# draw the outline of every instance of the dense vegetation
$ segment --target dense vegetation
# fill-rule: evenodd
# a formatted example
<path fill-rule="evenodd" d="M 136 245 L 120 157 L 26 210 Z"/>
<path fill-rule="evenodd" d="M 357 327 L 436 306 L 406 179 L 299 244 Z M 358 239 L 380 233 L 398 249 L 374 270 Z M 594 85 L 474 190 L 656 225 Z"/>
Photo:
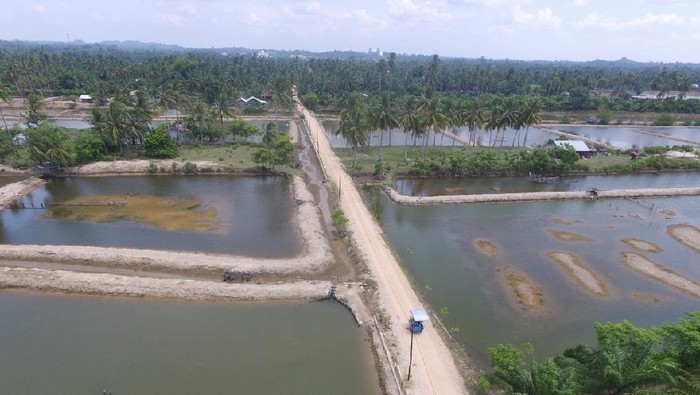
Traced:
<path fill-rule="evenodd" d="M 533 350 L 531 344 L 520 347 L 504 344 L 489 349 L 493 371 L 482 378 L 479 385 L 482 392 L 498 389 L 507 394 L 555 395 L 578 394 L 645 394 L 660 393 L 693 394 L 700 393 L 700 312 L 691 312 L 677 324 L 665 324 L 659 328 L 644 329 L 636 327 L 627 321 L 619 323 L 596 324 L 597 345 L 583 344 L 567 350 L 558 356 L 537 363 L 532 356 Z"/>
<path fill-rule="evenodd" d="M 477 59 L 442 59 L 438 57 L 400 56 L 392 53 L 383 58 L 363 56 L 353 60 L 346 54 L 323 57 L 259 57 L 254 54 L 224 54 L 211 50 L 123 50 L 107 46 L 79 45 L 65 46 L 0 42 L 0 99 L 7 101 L 11 96 L 26 98 L 28 109 L 25 118 L 27 127 L 37 127 L 47 119 L 42 112 L 44 98 L 62 95 L 76 102 L 79 94 L 90 94 L 98 104 L 91 116 L 92 130 L 78 134 L 73 145 L 79 147 L 75 155 L 61 155 L 59 145 L 46 153 L 14 158 L 18 164 L 43 158 L 63 159 L 64 164 L 81 163 L 106 157 L 145 154 L 140 146 L 150 131 L 150 119 L 167 109 L 179 109 L 187 115 L 181 120 L 188 134 L 184 140 L 211 143 L 246 137 L 250 131 L 235 125 L 225 129 L 224 120 L 233 117 L 236 98 L 262 94 L 270 98 L 275 109 L 285 111 L 291 108 L 291 87 L 296 85 L 303 101 L 312 109 L 339 112 L 341 120 L 340 133 L 346 138 L 354 154 L 365 145 L 370 131 L 402 128 L 407 139 L 427 136 L 421 160 L 412 167 L 416 174 L 453 175 L 482 174 L 480 170 L 458 155 L 429 158 L 425 154 L 431 134 L 433 146 L 438 133 L 465 126 L 472 132 L 480 128 L 491 130 L 493 146 L 527 146 L 528 127 L 540 122 L 543 111 L 589 111 L 597 114 L 601 123 L 611 122 L 612 111 L 662 112 L 655 124 L 666 125 L 675 122 L 670 112 L 700 114 L 700 100 L 681 100 L 700 79 L 700 66 L 680 64 L 637 63 L 623 59 L 615 62 L 535 62 Z M 539 170 L 556 173 L 571 167 L 549 154 L 534 153 L 531 159 L 517 153 L 507 159 L 510 167 L 503 172 Z M 268 153 L 256 153 L 257 163 L 273 168 L 276 161 L 271 155 L 273 142 L 263 143 Z M 630 96 L 648 89 L 657 90 L 659 99 L 637 100 Z M 266 112 L 265 107 L 251 106 L 244 110 L 248 113 Z M 0 143 L 6 153 L 13 153 L 12 144 Z M 156 156 L 175 155 L 175 151 L 166 149 Z M 471 132 L 467 143 L 473 145 L 476 134 Z M 377 159 L 383 159 L 381 147 Z M 8 139 L 20 132 L 15 130 Z"/>

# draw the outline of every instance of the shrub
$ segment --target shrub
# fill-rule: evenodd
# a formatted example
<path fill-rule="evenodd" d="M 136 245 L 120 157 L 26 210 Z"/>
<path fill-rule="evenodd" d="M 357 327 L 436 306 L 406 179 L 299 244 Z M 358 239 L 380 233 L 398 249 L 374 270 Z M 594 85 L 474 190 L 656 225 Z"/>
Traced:
<path fill-rule="evenodd" d="M 653 123 L 654 126 L 670 126 L 674 124 L 674 120 L 673 117 L 669 114 L 663 114 L 657 118 Z"/>
<path fill-rule="evenodd" d="M 148 173 L 153 174 L 158 172 L 158 166 L 154 163 L 151 162 L 148 167 L 147 170 Z"/>
<path fill-rule="evenodd" d="M 144 138 L 144 146 L 147 156 L 155 158 L 173 158 L 178 156 L 178 147 L 175 141 L 170 136 L 166 130 L 164 124 L 154 129 Z"/>

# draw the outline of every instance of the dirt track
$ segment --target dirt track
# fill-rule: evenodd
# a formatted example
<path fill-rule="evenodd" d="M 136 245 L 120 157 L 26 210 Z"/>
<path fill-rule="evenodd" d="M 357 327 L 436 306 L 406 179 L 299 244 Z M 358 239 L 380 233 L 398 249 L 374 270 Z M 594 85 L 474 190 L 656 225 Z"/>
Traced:
<path fill-rule="evenodd" d="M 459 394 L 467 392 L 452 355 L 435 328 L 429 322 L 424 332 L 415 337 L 411 380 L 407 382 L 410 340 L 407 321 L 410 309 L 424 308 L 402 270 L 399 263 L 382 236 L 382 231 L 363 202 L 351 179 L 342 166 L 339 159 L 334 153 L 318 120 L 297 101 L 298 109 L 303 112 L 313 144 L 318 148 L 320 159 L 331 180 L 341 192 L 341 206 L 349 222 L 351 235 L 369 266 L 378 284 L 378 291 L 381 305 L 391 318 L 389 343 L 395 342 L 396 346 L 391 349 L 401 372 L 403 383 L 410 394 Z M 316 141 L 318 135 L 320 141 Z"/>
<path fill-rule="evenodd" d="M 411 205 L 425 205 L 448 204 L 499 202 L 513 202 L 559 200 L 584 199 L 591 199 L 587 192 L 583 191 L 551 192 L 538 192 L 514 193 L 462 195 L 424 196 L 410 196 L 402 195 L 392 188 L 388 187 L 385 189 L 389 197 L 396 203 Z M 598 191 L 597 198 L 654 197 L 695 196 L 700 195 L 700 187 L 691 187 L 687 188 L 655 188 L 633 189 L 605 190 Z"/>

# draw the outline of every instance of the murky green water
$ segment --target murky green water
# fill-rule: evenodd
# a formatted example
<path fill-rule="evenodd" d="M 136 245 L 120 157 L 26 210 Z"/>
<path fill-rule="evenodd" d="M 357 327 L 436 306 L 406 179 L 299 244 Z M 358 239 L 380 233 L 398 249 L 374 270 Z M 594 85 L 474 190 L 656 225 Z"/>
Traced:
<path fill-rule="evenodd" d="M 52 296 L 0 292 L 0 392 L 8 394 L 101 394 L 103 390 L 119 394 L 379 394 L 378 382 L 368 344 L 347 310 L 334 302 L 270 304 L 211 304 Z"/>
<path fill-rule="evenodd" d="M 583 191 L 589 188 L 608 189 L 622 189 L 682 187 L 696 187 L 700 185 L 700 172 L 681 172 L 677 173 L 647 174 L 643 175 L 621 175 L 562 177 L 557 181 L 552 183 L 538 183 L 524 177 L 463 178 L 459 179 L 400 179 L 395 182 L 395 188 L 400 194 L 415 196 L 425 196 L 471 194 L 509 193 L 518 192 L 561 191 Z"/>
<path fill-rule="evenodd" d="M 448 313 L 444 318 L 447 328 L 457 328 L 456 337 L 466 345 L 471 355 L 484 365 L 488 363 L 487 348 L 500 343 L 533 343 L 540 355 L 552 355 L 577 344 L 594 340 L 593 323 L 628 319 L 637 325 L 648 326 L 677 320 L 687 311 L 699 309 L 699 300 L 628 270 L 618 262 L 620 254 L 631 249 L 620 241 L 624 238 L 637 238 L 655 243 L 665 250 L 661 253 L 644 255 L 685 276 L 700 282 L 699 255 L 678 243 L 666 234 L 666 225 L 688 223 L 700 227 L 700 197 L 665 199 L 577 201 L 429 206 L 416 207 L 396 205 L 378 191 L 367 195 L 373 212 L 381 218 L 381 226 L 430 304 L 437 311 L 446 306 Z M 544 292 L 548 311 L 534 314 L 524 312 L 513 306 L 499 279 L 498 270 L 506 267 L 514 268 L 530 276 Z M 547 250 L 560 250 L 576 254 L 608 284 L 612 296 L 606 298 L 593 296 L 572 282 L 563 269 L 549 261 L 546 256 Z M 563 230 L 578 233 L 594 239 L 594 243 L 566 242 L 552 238 L 546 229 Z M 489 257 L 478 253 L 473 243 L 476 238 L 485 238 L 498 244 L 503 250 L 500 255 Z M 662 301 L 639 301 L 640 294 L 653 295 Z M 679 214 L 669 219 L 658 210 L 674 210 Z M 556 218 L 571 222 L 579 220 L 583 223 L 563 225 L 552 222 Z"/>
<path fill-rule="evenodd" d="M 177 232 L 160 230 L 148 225 L 127 221 L 112 223 L 95 223 L 39 218 L 46 209 L 30 210 L 7 209 L 0 213 L 0 242 L 7 244 L 44 244 L 106 246 L 198 251 L 267 257 L 282 257 L 294 255 L 300 251 L 301 246 L 291 221 L 296 205 L 290 195 L 289 181 L 280 177 L 182 176 L 135 176 L 131 177 L 100 177 L 56 179 L 22 199 L 26 207 L 48 207 L 47 202 L 64 201 L 83 195 L 106 195 L 129 194 L 150 195 L 188 199 L 198 199 L 203 202 L 202 209 L 213 208 L 217 210 L 218 229 L 214 232 Z"/>

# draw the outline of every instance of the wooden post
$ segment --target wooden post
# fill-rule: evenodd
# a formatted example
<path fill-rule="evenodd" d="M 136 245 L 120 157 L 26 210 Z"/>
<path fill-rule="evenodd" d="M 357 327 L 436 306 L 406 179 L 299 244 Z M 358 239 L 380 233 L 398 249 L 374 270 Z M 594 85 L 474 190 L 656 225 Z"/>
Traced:
<path fill-rule="evenodd" d="M 413 343 L 414 332 L 413 331 L 411 327 L 410 329 L 411 337 L 410 346 L 409 361 L 409 365 L 408 372 L 407 381 L 410 381 L 412 364 Z"/>

